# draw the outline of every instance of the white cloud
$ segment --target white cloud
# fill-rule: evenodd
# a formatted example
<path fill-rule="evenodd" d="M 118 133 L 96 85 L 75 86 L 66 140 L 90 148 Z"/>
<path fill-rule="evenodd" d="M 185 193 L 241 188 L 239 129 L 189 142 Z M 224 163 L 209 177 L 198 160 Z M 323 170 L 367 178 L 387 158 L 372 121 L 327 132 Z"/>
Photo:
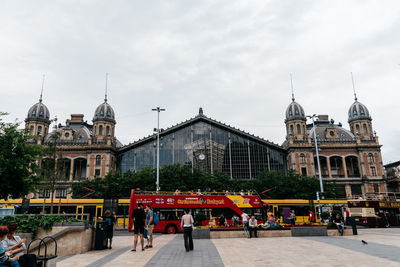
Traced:
<path fill-rule="evenodd" d="M 384 162 L 399 160 L 397 152 L 399 145 L 396 125 L 398 109 L 400 71 L 399 28 L 400 3 L 396 1 L 183 1 L 5 1 L 0 10 L 0 67 L 1 109 L 10 113 L 9 119 L 24 119 L 29 108 L 39 97 L 42 73 L 46 73 L 44 101 L 49 108 L 52 116 L 57 115 L 63 122 L 72 113 L 84 113 L 87 120 L 91 121 L 95 108 L 103 101 L 105 72 L 110 72 L 109 103 L 115 108 L 117 119 L 117 136 L 126 144 L 151 133 L 156 123 L 156 115 L 149 110 L 157 105 L 168 110 L 162 114 L 161 123 L 164 128 L 196 115 L 199 107 L 203 107 L 206 115 L 278 143 L 282 142 L 285 136 L 284 113 L 290 101 L 290 88 L 289 73 L 294 73 L 295 97 L 308 113 L 328 114 L 337 121 L 347 124 L 347 110 L 353 100 L 349 71 L 354 72 L 359 100 L 368 107 L 373 118 L 373 124 L 383 145 Z"/>

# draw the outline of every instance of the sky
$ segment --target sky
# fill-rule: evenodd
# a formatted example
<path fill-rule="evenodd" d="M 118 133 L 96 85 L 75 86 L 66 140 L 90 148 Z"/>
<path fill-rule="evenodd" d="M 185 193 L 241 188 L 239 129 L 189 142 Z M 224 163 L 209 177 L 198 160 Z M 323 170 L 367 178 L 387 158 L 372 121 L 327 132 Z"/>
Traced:
<path fill-rule="evenodd" d="M 295 97 L 307 114 L 327 114 L 348 129 L 347 117 L 348 109 L 354 101 L 350 72 L 353 72 L 358 100 L 367 106 L 373 120 L 373 127 L 380 139 L 384 164 L 400 159 L 400 129 L 398 125 L 400 90 L 400 1 L 367 1 L 302 1 L 298 0 L 254 1 L 213 0 L 209 1 L 166 0 L 60 1 L 19 1 L 6 0 L 0 2 L 0 111 L 9 113 L 5 120 L 23 122 L 30 107 L 38 101 L 42 83 L 42 74 L 46 75 L 42 102 L 49 108 L 51 116 L 64 124 L 71 114 L 80 113 L 91 123 L 96 108 L 104 100 L 105 76 L 109 72 L 108 91 L 108 102 L 114 109 L 116 116 L 116 136 L 124 145 L 153 133 L 158 115 L 150 110 L 158 106 L 167 110 L 160 115 L 160 128 L 167 128 L 197 115 L 201 106 L 205 115 L 279 144 L 285 140 L 285 111 L 291 100 L 290 72 L 292 73 Z"/>

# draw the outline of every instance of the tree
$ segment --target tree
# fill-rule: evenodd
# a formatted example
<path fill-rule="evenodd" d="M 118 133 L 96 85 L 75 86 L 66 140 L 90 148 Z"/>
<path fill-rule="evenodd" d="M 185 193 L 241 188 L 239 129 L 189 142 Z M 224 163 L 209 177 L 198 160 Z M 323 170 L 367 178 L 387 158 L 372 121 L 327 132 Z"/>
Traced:
<path fill-rule="evenodd" d="M 259 192 L 269 189 L 267 196 L 273 199 L 316 199 L 316 192 L 320 191 L 320 187 L 319 180 L 309 177 L 300 175 L 292 171 L 286 174 L 280 172 L 274 171 L 265 171 L 260 173 L 253 182 L 253 188 Z M 324 182 L 325 197 L 332 198 L 336 197 L 336 193 L 334 184 Z"/>
<path fill-rule="evenodd" d="M 18 129 L 20 123 L 6 123 L 2 121 L 1 116 L 7 115 L 4 113 L 0 113 L 0 183 L 1 187 L 0 194 L 0 199 L 7 199 L 8 197 L 17 198 L 23 197 L 36 189 L 40 179 L 36 175 L 38 168 L 38 163 L 44 152 L 42 147 L 28 142 L 33 137 L 29 137 L 26 132 Z"/>
<path fill-rule="evenodd" d="M 61 136 L 61 133 L 56 130 L 52 132 L 47 143 L 47 147 L 45 149 L 47 156 L 46 158 L 42 160 L 41 176 L 43 180 L 45 185 L 49 188 L 51 200 L 50 207 L 50 214 L 53 214 L 54 198 L 56 187 L 57 181 L 65 176 L 65 166 L 63 158 L 62 149 L 58 148 L 58 144 Z"/>
<path fill-rule="evenodd" d="M 313 178 L 301 176 L 293 172 L 286 173 L 273 171 L 270 172 L 266 171 L 261 173 L 253 180 L 248 180 L 230 179 L 227 174 L 215 172 L 214 175 L 196 169 L 192 170 L 190 166 L 173 165 L 165 166 L 160 169 L 160 186 L 162 191 L 168 191 L 172 192 L 178 189 L 183 192 L 192 190 L 211 191 L 215 190 L 219 192 L 226 190 L 233 192 L 238 192 L 242 189 L 254 189 L 260 192 L 271 189 L 266 196 L 271 198 L 286 199 L 315 199 L 316 195 L 316 191 L 319 191 L 319 181 Z M 89 192 L 86 188 L 97 191 L 89 196 L 92 198 L 125 198 L 130 196 L 131 189 L 138 188 L 147 191 L 156 191 L 156 182 L 155 169 L 149 167 L 143 169 L 136 173 L 128 171 L 122 175 L 118 173 L 114 174 L 109 174 L 104 178 L 97 178 L 93 180 L 81 182 L 73 185 L 72 189 L 74 198 L 79 198 L 87 195 Z M 324 186 L 327 197 L 334 197 L 332 185 L 325 183 Z"/>

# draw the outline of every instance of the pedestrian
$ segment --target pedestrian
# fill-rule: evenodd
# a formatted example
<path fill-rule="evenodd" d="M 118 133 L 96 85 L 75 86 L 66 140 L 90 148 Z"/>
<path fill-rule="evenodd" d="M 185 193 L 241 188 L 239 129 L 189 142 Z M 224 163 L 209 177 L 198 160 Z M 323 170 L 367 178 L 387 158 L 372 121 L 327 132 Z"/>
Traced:
<path fill-rule="evenodd" d="M 310 223 L 315 221 L 314 213 L 310 210 L 309 211 L 309 219 Z"/>
<path fill-rule="evenodd" d="M 137 208 L 133 211 L 132 215 L 132 219 L 134 227 L 134 246 L 132 250 L 130 251 L 136 251 L 137 243 L 138 239 L 138 235 L 140 236 L 141 248 L 142 246 L 142 251 L 144 251 L 144 240 L 143 235 L 144 231 L 145 221 L 146 218 L 142 203 L 139 203 Z"/>
<path fill-rule="evenodd" d="M 145 248 L 152 248 L 153 236 L 153 232 L 154 224 L 153 220 L 154 218 L 154 214 L 152 210 L 150 205 L 147 205 L 146 208 L 146 212 L 147 212 L 145 225 L 148 232 L 148 242 Z"/>
<path fill-rule="evenodd" d="M 249 215 L 244 212 L 243 212 L 241 216 L 242 217 L 242 221 L 243 225 L 247 227 L 248 229 L 248 220 L 250 219 Z"/>
<path fill-rule="evenodd" d="M 349 213 L 348 209 L 344 208 L 343 211 L 344 222 L 347 226 L 347 218 L 350 217 L 350 211 Z"/>
<path fill-rule="evenodd" d="M 252 232 L 254 232 L 254 237 L 257 238 L 257 219 L 256 221 L 255 216 L 252 216 L 250 220 L 249 221 L 249 229 L 248 227 L 250 238 L 252 237 Z"/>
<path fill-rule="evenodd" d="M 296 221 L 296 217 L 295 212 L 294 210 L 291 210 L 289 218 L 291 225 L 295 225 Z"/>
<path fill-rule="evenodd" d="M 189 214 L 189 210 L 188 209 L 184 209 L 184 214 L 182 217 L 181 222 L 181 226 L 184 230 L 184 245 L 187 252 L 194 249 L 192 235 L 194 219 L 193 219 L 192 215 Z"/>
<path fill-rule="evenodd" d="M 344 230 L 344 226 L 342 217 L 341 217 L 340 213 L 337 213 L 335 219 L 334 217 L 333 223 L 336 224 L 338 231 L 341 234 L 339 235 L 343 235 Z"/>
<path fill-rule="evenodd" d="M 116 223 L 115 217 L 110 214 L 112 213 L 108 210 L 106 210 L 103 217 L 103 221 L 105 222 L 106 226 L 106 237 L 109 241 L 109 246 L 106 246 L 107 248 L 112 249 L 113 230 L 114 230 Z M 107 242 L 108 244 L 108 241 Z"/>

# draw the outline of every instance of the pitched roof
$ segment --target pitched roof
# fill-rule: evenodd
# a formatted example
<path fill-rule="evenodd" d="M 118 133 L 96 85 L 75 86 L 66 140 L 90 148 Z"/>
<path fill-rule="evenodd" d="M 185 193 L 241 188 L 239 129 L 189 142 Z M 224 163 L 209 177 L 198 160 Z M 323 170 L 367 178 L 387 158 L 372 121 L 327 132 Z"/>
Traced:
<path fill-rule="evenodd" d="M 268 146 L 275 148 L 275 149 L 285 151 L 283 147 L 270 141 L 241 130 L 234 127 L 213 119 L 208 117 L 201 113 L 200 113 L 195 117 L 189 119 L 178 124 L 172 126 L 160 132 L 160 137 L 167 135 L 178 130 L 186 127 L 197 122 L 205 122 L 217 127 L 230 131 L 234 133 L 239 136 L 247 138 L 255 142 Z M 119 152 L 123 152 L 139 146 L 149 142 L 156 138 L 156 133 L 148 136 L 131 143 L 119 148 Z"/>

